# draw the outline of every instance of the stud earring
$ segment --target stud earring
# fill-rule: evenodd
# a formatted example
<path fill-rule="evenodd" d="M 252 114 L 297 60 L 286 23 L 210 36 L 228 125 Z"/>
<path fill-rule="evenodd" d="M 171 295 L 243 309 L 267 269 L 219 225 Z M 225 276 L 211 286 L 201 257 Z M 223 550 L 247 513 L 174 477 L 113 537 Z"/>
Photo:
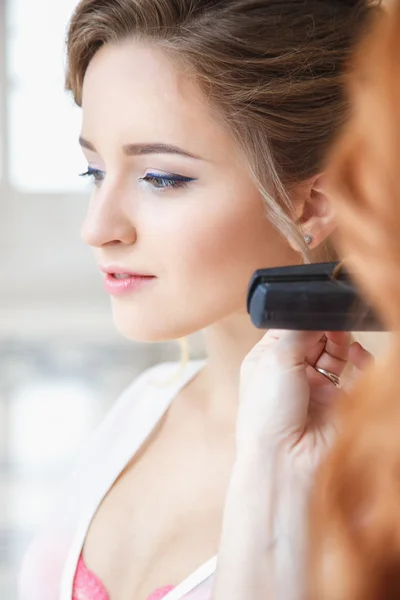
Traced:
<path fill-rule="evenodd" d="M 310 245 L 313 239 L 312 236 L 307 234 L 307 235 L 304 236 L 305 243 L 308 245 Z"/>

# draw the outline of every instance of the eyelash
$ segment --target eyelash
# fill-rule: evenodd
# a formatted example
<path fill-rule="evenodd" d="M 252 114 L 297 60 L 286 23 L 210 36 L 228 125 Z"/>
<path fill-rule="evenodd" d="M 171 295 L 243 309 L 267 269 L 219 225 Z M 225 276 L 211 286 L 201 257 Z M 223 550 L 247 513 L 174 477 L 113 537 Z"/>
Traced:
<path fill-rule="evenodd" d="M 186 186 L 196 179 L 173 174 L 165 175 L 149 173 L 138 180 L 144 182 L 145 182 L 152 186 L 155 190 L 165 190 L 169 188 L 176 189 L 181 188 Z M 104 179 L 105 173 L 98 169 L 94 169 L 88 166 L 88 170 L 80 175 L 82 177 L 92 177 L 94 181 L 95 185 L 99 185 Z"/>
<path fill-rule="evenodd" d="M 194 180 L 193 178 L 186 177 L 178 175 L 164 175 L 149 173 L 139 180 L 147 183 L 157 190 L 164 190 L 169 188 L 176 189 L 184 187 Z"/>
<path fill-rule="evenodd" d="M 99 185 L 103 180 L 105 175 L 104 172 L 98 169 L 93 169 L 92 167 L 88 167 L 88 170 L 85 172 L 80 174 L 80 177 L 89 177 L 93 178 L 95 185 Z"/>

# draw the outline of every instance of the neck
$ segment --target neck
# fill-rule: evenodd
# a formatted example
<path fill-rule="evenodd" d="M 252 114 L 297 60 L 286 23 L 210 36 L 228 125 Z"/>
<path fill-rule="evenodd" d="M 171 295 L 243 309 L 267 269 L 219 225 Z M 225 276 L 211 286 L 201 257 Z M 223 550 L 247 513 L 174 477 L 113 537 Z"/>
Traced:
<path fill-rule="evenodd" d="M 205 343 L 208 359 L 203 381 L 205 387 L 213 409 L 221 415 L 236 415 L 238 400 L 239 381 L 241 365 L 246 355 L 263 336 L 265 332 L 254 327 L 246 313 L 233 315 L 204 330 Z"/>

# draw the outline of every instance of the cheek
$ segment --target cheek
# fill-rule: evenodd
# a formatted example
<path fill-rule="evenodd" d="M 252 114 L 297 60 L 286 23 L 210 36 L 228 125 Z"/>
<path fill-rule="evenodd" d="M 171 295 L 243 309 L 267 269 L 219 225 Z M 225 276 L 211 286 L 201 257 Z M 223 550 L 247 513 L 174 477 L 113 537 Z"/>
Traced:
<path fill-rule="evenodd" d="M 274 256 L 282 257 L 282 248 L 287 244 L 269 222 L 265 215 L 264 208 L 258 200 L 253 202 L 249 198 L 249 202 L 220 202 L 200 213 L 196 210 L 191 213 L 188 209 L 176 220 L 171 222 L 170 240 L 165 249 L 165 256 L 169 263 L 169 274 L 177 286 L 187 285 L 191 289 L 201 293 L 200 287 L 209 283 L 208 290 L 212 288 L 219 292 L 220 288 L 235 290 L 242 295 L 246 292 L 249 280 L 255 269 L 269 266 Z"/>

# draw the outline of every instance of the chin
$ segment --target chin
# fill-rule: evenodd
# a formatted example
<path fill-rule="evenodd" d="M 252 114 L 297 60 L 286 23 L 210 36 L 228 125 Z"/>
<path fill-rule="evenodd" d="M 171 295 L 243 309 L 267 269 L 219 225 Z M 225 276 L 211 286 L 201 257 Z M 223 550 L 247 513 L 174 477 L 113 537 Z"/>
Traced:
<path fill-rule="evenodd" d="M 140 342 L 166 342 L 187 337 L 208 327 L 234 314 L 243 314 L 243 301 L 237 302 L 235 306 L 228 306 L 225 298 L 217 304 L 205 306 L 202 302 L 181 304 L 177 302 L 157 303 L 149 301 L 137 303 L 129 302 L 122 302 L 118 299 L 112 300 L 113 319 L 118 332 L 128 339 Z M 192 307 L 188 311 L 188 305 Z"/>
<path fill-rule="evenodd" d="M 196 331 L 185 323 L 176 321 L 172 323 L 171 320 L 164 316 L 160 312 L 155 315 L 137 314 L 131 310 L 124 310 L 119 307 L 113 306 L 113 318 L 117 331 L 124 337 L 133 341 L 149 343 L 166 342 L 179 339 L 190 335 Z"/>

